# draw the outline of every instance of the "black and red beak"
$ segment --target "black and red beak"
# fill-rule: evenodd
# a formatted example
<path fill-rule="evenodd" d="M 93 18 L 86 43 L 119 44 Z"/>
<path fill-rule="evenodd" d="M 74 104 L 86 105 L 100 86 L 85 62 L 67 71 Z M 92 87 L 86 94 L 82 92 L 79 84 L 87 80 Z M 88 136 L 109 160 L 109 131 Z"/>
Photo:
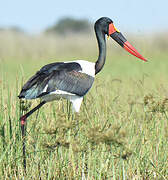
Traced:
<path fill-rule="evenodd" d="M 112 39 L 113 38 L 117 43 L 121 45 L 121 47 L 122 47 L 127 51 L 133 55 L 139 58 L 140 59 L 144 60 L 142 61 L 147 61 L 134 47 L 130 44 L 122 34 L 122 33 L 119 32 L 116 28 L 113 23 L 110 23 L 109 26 L 109 37 L 110 35 Z"/>

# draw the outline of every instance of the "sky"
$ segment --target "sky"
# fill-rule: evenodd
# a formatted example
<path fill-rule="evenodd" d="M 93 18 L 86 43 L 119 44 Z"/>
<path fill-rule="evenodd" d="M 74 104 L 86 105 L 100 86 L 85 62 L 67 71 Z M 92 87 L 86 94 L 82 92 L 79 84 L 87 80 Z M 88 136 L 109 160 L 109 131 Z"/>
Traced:
<path fill-rule="evenodd" d="M 37 33 L 41 32 L 50 26 L 56 23 L 60 18 L 70 16 L 76 18 L 86 18 L 93 22 L 102 16 L 106 16 L 110 18 L 114 21 L 116 27 L 121 31 L 128 31 L 138 33 L 163 31 L 168 30 L 168 0 L 103 0 L 100 1 L 96 0 L 68 0 L 70 1 L 62 0 L 1 0 L 0 5 L 0 27 L 17 26 L 21 28 L 25 31 L 32 33 Z"/>

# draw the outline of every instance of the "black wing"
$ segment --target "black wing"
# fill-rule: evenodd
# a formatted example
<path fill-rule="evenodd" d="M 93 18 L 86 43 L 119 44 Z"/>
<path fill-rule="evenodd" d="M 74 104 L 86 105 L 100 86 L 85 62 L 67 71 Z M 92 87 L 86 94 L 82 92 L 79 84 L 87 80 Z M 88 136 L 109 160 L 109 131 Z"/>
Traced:
<path fill-rule="evenodd" d="M 73 62 L 71 63 L 55 63 L 49 64 L 41 68 L 35 75 L 31 77 L 23 87 L 19 96 L 17 97 L 22 98 L 32 99 L 40 97 L 55 91 L 56 90 L 60 90 L 75 94 L 80 96 L 84 96 L 88 91 L 91 87 L 94 81 L 94 77 L 88 75 L 84 73 L 78 72 L 82 70 L 80 64 Z"/>

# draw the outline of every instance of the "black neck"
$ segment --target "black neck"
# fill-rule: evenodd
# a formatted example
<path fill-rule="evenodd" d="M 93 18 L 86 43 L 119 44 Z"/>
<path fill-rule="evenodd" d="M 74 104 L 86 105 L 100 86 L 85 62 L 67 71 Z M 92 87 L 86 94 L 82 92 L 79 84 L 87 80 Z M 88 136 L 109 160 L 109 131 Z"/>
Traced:
<path fill-rule="evenodd" d="M 97 28 L 96 27 L 95 31 L 98 43 L 99 50 L 99 54 L 98 59 L 96 62 L 95 67 L 95 74 L 96 74 L 101 71 L 101 70 L 103 67 L 105 63 L 106 55 L 106 46 L 105 35 L 102 31 L 101 29 Z"/>

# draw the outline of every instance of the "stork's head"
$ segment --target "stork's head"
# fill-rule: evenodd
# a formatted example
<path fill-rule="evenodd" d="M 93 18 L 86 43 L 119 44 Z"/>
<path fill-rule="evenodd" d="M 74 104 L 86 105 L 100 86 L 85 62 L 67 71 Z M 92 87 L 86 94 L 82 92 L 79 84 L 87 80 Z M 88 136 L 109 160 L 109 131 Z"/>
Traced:
<path fill-rule="evenodd" d="M 95 29 L 99 29 L 105 34 L 109 37 L 109 36 L 113 39 L 122 47 L 127 51 L 133 55 L 144 61 L 148 61 L 132 46 L 122 34 L 114 25 L 113 21 L 109 18 L 107 17 L 103 17 L 99 19 L 98 19 L 95 24 Z"/>

